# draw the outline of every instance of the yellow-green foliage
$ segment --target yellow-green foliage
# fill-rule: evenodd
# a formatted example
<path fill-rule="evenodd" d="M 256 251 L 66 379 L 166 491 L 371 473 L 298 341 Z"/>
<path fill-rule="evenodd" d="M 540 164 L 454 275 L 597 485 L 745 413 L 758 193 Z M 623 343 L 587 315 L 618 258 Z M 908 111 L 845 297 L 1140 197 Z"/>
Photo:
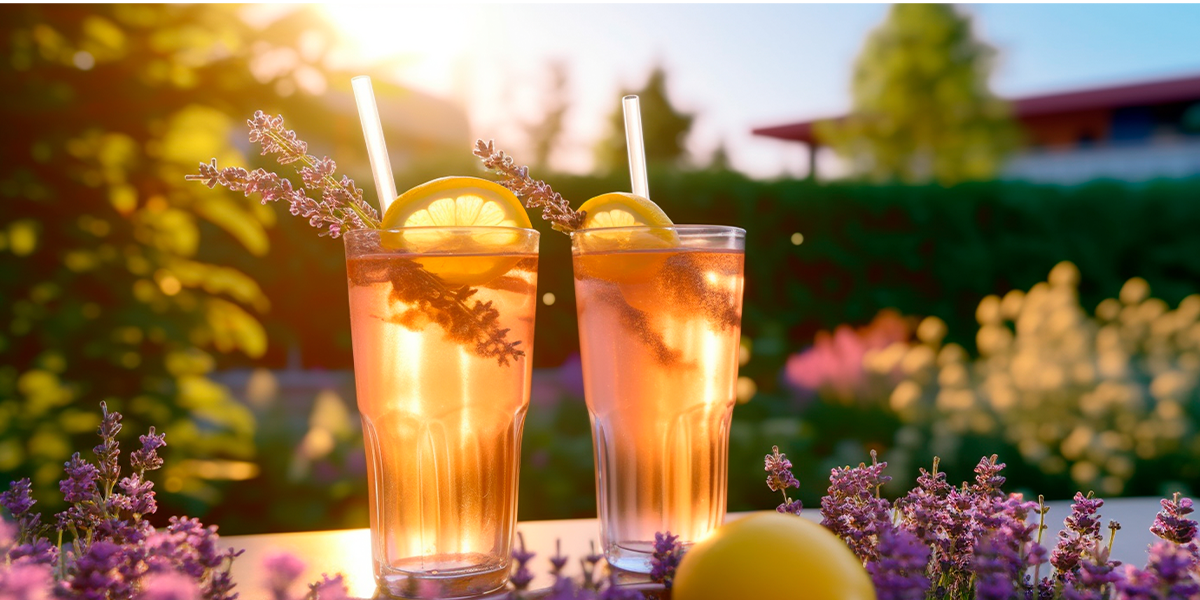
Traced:
<path fill-rule="evenodd" d="M 103 400 L 126 415 L 124 440 L 132 444 L 151 424 L 168 433 L 169 452 L 164 489 L 211 502 L 218 497 L 211 480 L 229 479 L 227 469 L 187 468 L 253 457 L 253 414 L 209 378 L 222 353 L 260 359 L 269 348 L 261 320 L 271 306 L 257 281 L 232 264 L 264 259 L 270 247 L 267 229 L 276 223 L 275 207 L 182 180 L 198 163 L 214 157 L 228 165 L 255 160 L 245 141 L 245 119 L 257 109 L 284 110 L 315 126 L 311 137 L 328 139 L 329 126 L 318 98 L 297 85 L 297 72 L 304 70 L 308 81 L 329 76 L 318 53 L 296 51 L 299 38 L 330 42 L 333 34 L 306 10 L 295 11 L 264 28 L 246 21 L 239 6 L 0 6 L 0 111 L 6 123 L 0 150 L 0 322 L 0 474 L 7 479 L 31 475 L 39 488 L 54 488 L 68 454 L 93 447 L 98 403 Z M 268 73 L 254 67 L 270 52 L 293 57 L 289 64 Z"/>
<path fill-rule="evenodd" d="M 1014 445 L 1027 462 L 1050 474 L 1067 472 L 1077 486 L 1119 495 L 1140 462 L 1180 453 L 1193 456 L 1200 454 L 1200 439 L 1195 436 L 1197 424 L 1190 414 L 1200 382 L 1200 293 L 1186 297 L 1172 310 L 1164 301 L 1152 297 L 1144 279 L 1130 278 L 1116 299 L 1104 299 L 1091 315 L 1078 302 L 1079 271 L 1071 262 L 1062 262 L 1027 292 L 1015 290 L 1001 296 L 986 296 L 978 305 L 977 357 L 971 357 L 957 344 L 940 344 L 946 328 L 937 318 L 927 318 L 918 329 L 919 342 L 899 344 L 867 355 L 863 364 L 875 374 L 900 373 L 902 379 L 889 396 L 890 407 L 907 423 L 932 422 L 933 446 L 951 450 L 962 437 L 998 435 Z"/>

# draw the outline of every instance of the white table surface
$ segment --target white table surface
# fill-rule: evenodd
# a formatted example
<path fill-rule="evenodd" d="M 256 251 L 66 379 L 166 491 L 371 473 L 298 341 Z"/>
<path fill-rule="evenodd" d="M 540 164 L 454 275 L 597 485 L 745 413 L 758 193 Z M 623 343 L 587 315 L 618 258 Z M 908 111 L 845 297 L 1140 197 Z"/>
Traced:
<path fill-rule="evenodd" d="M 300 580 L 306 583 L 319 580 L 322 573 L 345 575 L 352 597 L 369 599 L 374 592 L 368 529 L 234 536 L 222 536 L 222 545 L 245 550 L 245 554 L 235 561 L 233 572 L 240 600 L 269 600 L 261 567 L 263 558 L 274 552 L 288 551 L 303 559 L 309 567 Z M 520 522 L 517 529 L 524 534 L 527 546 L 538 553 L 532 564 L 536 577 L 532 585 L 535 589 L 550 584 L 547 557 L 553 555 L 556 539 L 561 540 L 563 553 L 571 557 L 567 570 L 572 575 L 580 574 L 579 559 L 590 552 L 589 541 L 598 539 L 598 522 L 594 519 Z M 1148 530 L 1160 507 L 1158 498 L 1126 498 L 1107 500 L 1101 509 L 1103 533 L 1107 536 L 1107 523 L 1111 518 L 1121 523 L 1112 555 L 1113 559 L 1142 566 L 1146 560 L 1148 546 L 1158 539 Z M 1043 545 L 1052 550 L 1065 517 L 1070 513 L 1070 501 L 1048 501 L 1050 511 L 1045 519 L 1049 529 L 1043 534 Z M 805 508 L 802 517 L 820 521 L 819 508 Z M 749 513 L 731 513 L 728 519 L 735 519 Z"/>

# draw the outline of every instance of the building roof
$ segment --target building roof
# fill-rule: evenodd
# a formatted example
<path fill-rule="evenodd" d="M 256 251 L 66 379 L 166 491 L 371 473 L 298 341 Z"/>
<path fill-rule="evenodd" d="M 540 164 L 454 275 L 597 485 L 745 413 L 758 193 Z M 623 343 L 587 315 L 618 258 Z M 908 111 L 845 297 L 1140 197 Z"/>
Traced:
<path fill-rule="evenodd" d="M 1091 110 L 1173 103 L 1200 99 L 1200 74 L 1187 77 L 1041 95 L 1010 100 L 1016 117 L 1020 119 L 1070 113 Z M 808 121 L 754 129 L 753 134 L 782 139 L 812 143 L 814 139 L 813 125 L 823 118 Z"/>

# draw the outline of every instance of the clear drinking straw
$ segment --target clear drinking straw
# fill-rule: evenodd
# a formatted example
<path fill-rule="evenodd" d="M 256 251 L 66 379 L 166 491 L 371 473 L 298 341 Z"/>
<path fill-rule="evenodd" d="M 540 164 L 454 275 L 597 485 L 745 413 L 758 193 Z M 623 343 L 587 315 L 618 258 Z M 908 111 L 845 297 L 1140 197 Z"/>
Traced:
<path fill-rule="evenodd" d="M 379 199 L 380 215 L 386 213 L 388 206 L 396 197 L 396 187 L 385 140 L 379 113 L 370 77 L 366 76 L 352 77 L 352 86 L 366 142 L 369 159 Z"/>
<path fill-rule="evenodd" d="M 637 95 L 627 95 L 622 98 L 629 164 L 633 194 L 649 199 L 647 169 L 639 101 Z"/>

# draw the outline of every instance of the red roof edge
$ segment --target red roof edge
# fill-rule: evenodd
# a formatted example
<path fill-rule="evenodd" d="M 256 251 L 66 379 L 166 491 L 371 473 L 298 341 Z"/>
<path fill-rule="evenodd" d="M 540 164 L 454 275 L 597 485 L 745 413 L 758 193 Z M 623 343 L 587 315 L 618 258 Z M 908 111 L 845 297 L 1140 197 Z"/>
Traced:
<path fill-rule="evenodd" d="M 1053 115 L 1081 111 L 1186 101 L 1200 98 L 1200 74 L 1175 79 L 1136 83 L 1109 87 L 1048 94 L 1011 100 L 1014 113 L 1018 118 Z M 811 144 L 815 142 L 814 123 L 825 119 L 815 119 L 808 121 L 753 129 L 752 134 Z"/>

